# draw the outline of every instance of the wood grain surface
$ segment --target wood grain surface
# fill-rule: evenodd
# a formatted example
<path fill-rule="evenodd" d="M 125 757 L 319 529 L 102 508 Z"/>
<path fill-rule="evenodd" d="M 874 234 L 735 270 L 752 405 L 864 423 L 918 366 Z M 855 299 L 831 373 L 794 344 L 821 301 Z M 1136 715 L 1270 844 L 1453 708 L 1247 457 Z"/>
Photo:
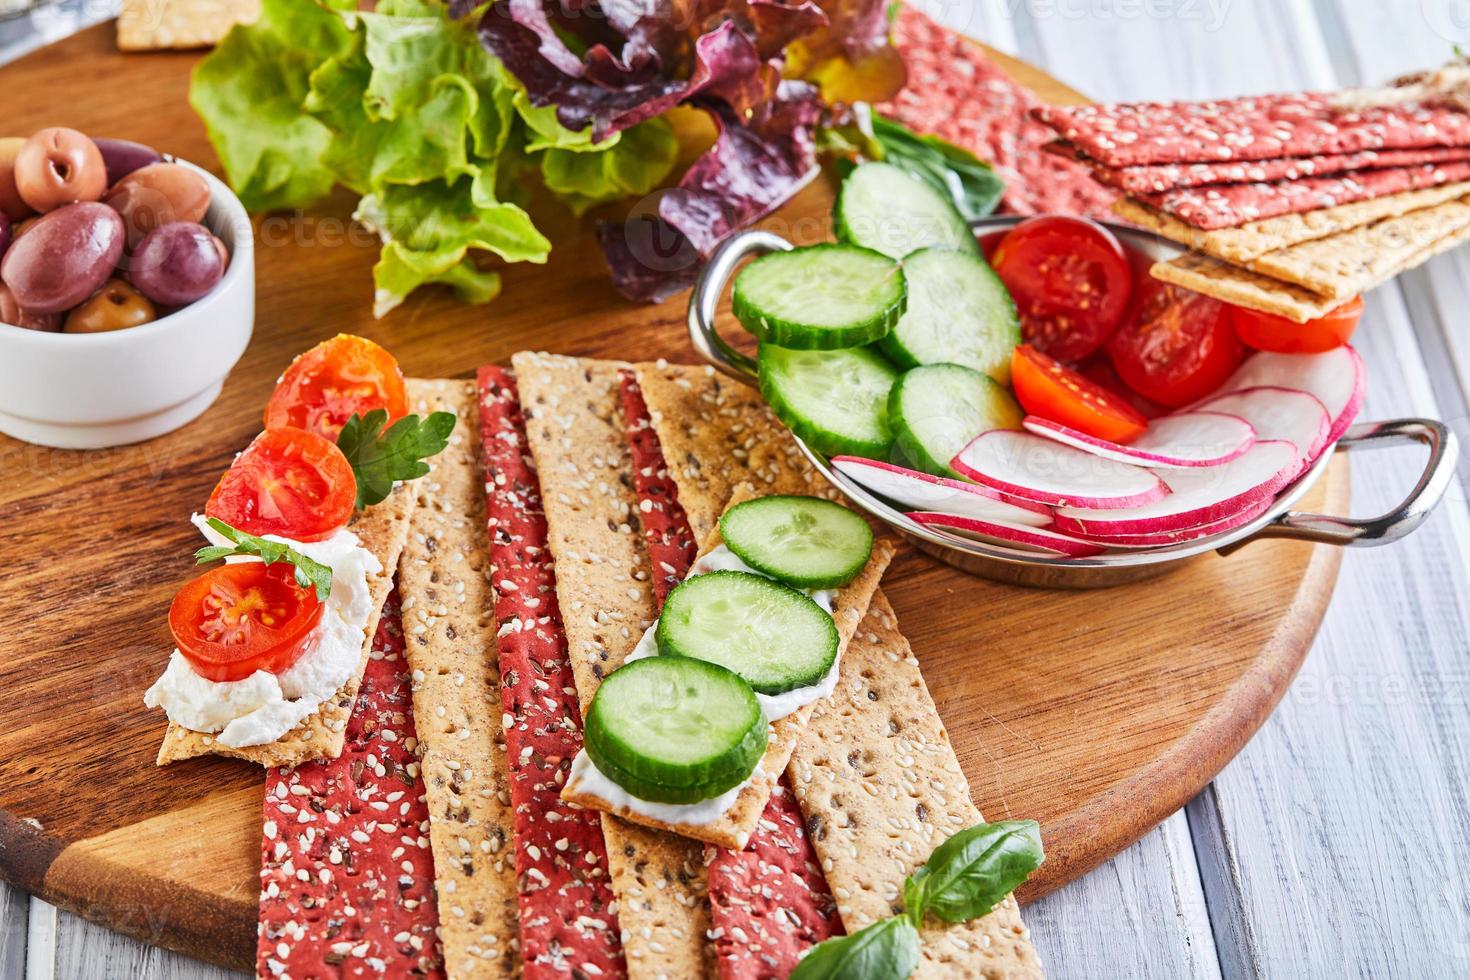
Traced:
<path fill-rule="evenodd" d="M 556 247 L 549 265 L 507 269 L 505 294 L 489 307 L 465 308 L 444 293 L 424 294 L 384 321 L 371 320 L 369 270 L 376 250 L 348 221 L 351 197 L 340 195 L 309 213 L 257 218 L 258 312 L 255 339 L 215 407 L 179 433 L 138 446 L 88 454 L 46 450 L 0 439 L 0 519 L 6 532 L 8 574 L 0 589 L 0 620 L 9 626 L 0 652 L 0 877 L 121 931 L 218 962 L 242 967 L 253 957 L 261 774 L 241 764 L 209 759 L 158 770 L 151 765 L 163 720 L 142 708 L 141 693 L 163 667 L 169 647 L 163 609 L 190 569 L 195 533 L 187 522 L 233 454 L 253 435 L 274 378 L 293 354 L 338 331 L 363 333 L 393 350 L 411 375 L 460 377 L 527 347 L 603 357 L 690 359 L 679 299 L 654 308 L 629 305 L 613 292 L 587 228 L 565 214 L 547 224 Z M 1336 550 L 1275 541 L 1252 546 L 1229 560 L 1207 557 L 1166 578 L 1101 593 L 1040 593 L 969 578 L 907 551 L 884 583 L 949 726 L 980 807 L 991 817 L 1026 816 L 1042 820 L 1050 859 L 1026 891 L 1033 898 L 1083 873 L 1136 839 L 1198 792 L 1259 726 L 1297 669 L 1325 610 L 1341 558 Z M 9 129 L 19 132 L 56 124 L 149 142 L 210 167 L 215 159 L 184 101 L 193 55 L 118 56 L 104 25 L 0 69 Z M 771 220 L 777 230 L 822 234 L 832 189 L 821 181 Z M 1338 513 L 1347 505 L 1346 471 L 1335 466 L 1306 505 Z M 1050 99 L 1077 98 L 1033 69 L 1009 62 L 1018 76 Z M 107 78 L 108 98 L 96 98 L 97 78 Z"/>

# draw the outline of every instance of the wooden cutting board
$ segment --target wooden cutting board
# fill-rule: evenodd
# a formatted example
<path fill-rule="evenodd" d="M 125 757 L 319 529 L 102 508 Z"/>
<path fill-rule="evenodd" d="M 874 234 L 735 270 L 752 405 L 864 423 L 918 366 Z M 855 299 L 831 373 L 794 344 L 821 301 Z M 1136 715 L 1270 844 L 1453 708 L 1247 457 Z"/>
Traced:
<path fill-rule="evenodd" d="M 487 307 L 462 307 L 446 294 L 426 293 L 381 322 L 370 317 L 372 241 L 347 220 L 354 201 L 344 193 L 308 215 L 257 218 L 258 314 L 254 341 L 211 410 L 183 430 L 147 444 L 99 452 L 47 451 L 0 437 L 0 534 L 5 544 L 0 613 L 0 876 L 57 904 L 147 941 L 248 970 L 254 956 L 262 774 L 243 764 L 213 758 L 154 768 L 163 716 L 143 709 L 142 693 L 162 669 L 171 648 L 164 615 L 175 588 L 190 576 L 197 534 L 188 522 L 234 454 L 254 435 L 274 380 L 293 355 L 340 330 L 363 334 L 390 348 L 410 375 L 461 377 L 524 348 L 611 358 L 691 360 L 681 298 L 656 307 L 630 305 L 613 292 L 588 227 L 564 215 L 548 231 L 556 245 L 549 265 L 512 267 L 502 296 Z M 1049 859 L 1022 895 L 1033 899 L 1098 865 L 1185 803 L 1238 751 L 1282 696 L 1320 623 L 1336 578 L 1341 552 L 1297 543 L 1263 541 L 1228 559 L 1206 557 L 1165 578 L 1100 592 L 1037 592 L 972 578 L 906 549 L 883 583 L 923 666 L 980 806 L 990 816 L 1040 819 Z M 193 54 L 119 56 L 105 24 L 0 69 L 7 136 L 54 124 L 143 141 L 218 170 L 201 126 L 185 102 Z M 1348 494 L 1346 467 L 1338 464 L 1304 503 L 1307 508 L 1342 513 Z M 777 217 L 824 222 L 832 187 L 818 181 Z M 1082 97 L 1030 67 L 998 55 L 1018 78 L 1055 102 Z"/>

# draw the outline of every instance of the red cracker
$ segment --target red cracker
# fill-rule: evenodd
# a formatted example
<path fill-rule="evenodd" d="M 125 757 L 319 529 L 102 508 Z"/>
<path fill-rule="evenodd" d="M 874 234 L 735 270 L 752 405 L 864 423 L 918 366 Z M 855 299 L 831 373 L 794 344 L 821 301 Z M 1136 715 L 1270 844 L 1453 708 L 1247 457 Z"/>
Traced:
<path fill-rule="evenodd" d="M 340 758 L 269 770 L 266 783 L 257 961 L 258 977 L 322 978 L 404 976 L 444 978 L 438 940 L 433 865 L 428 836 L 428 816 L 418 764 L 411 695 L 396 592 L 386 601 Z"/>
<path fill-rule="evenodd" d="M 556 582 L 537 476 L 531 462 L 517 390 L 510 374 L 500 367 L 486 367 L 478 375 L 491 554 L 495 577 L 498 641 L 514 821 L 520 916 L 520 953 L 527 979 L 573 976 L 619 978 L 627 976 L 599 814 L 564 803 L 559 796 L 572 760 L 582 746 L 580 711 L 556 597 Z"/>
<path fill-rule="evenodd" d="M 931 133 L 972 151 L 991 164 L 1007 183 L 1000 211 L 1022 214 L 1061 212 L 1108 218 L 1116 192 L 1093 181 L 1084 167 L 1041 149 L 1054 137 L 1050 128 L 1030 117 L 1031 110 L 1042 104 L 1039 98 L 986 57 L 977 45 L 940 25 L 918 11 L 904 5 L 899 14 L 893 35 L 908 68 L 909 84 L 895 99 L 876 108 L 919 133 Z"/>
<path fill-rule="evenodd" d="M 707 845 L 708 885 L 712 926 L 711 935 L 720 980 L 777 980 L 790 974 L 805 949 L 843 931 L 834 901 L 803 828 L 800 810 L 786 787 L 777 785 L 746 850 L 737 852 Z M 634 373 L 622 373 L 623 407 L 634 460 L 635 484 L 645 536 L 659 574 L 655 581 L 660 605 L 672 587 L 685 577 L 697 554 L 687 516 L 678 502 L 676 484 L 668 477 L 667 464 Z"/>

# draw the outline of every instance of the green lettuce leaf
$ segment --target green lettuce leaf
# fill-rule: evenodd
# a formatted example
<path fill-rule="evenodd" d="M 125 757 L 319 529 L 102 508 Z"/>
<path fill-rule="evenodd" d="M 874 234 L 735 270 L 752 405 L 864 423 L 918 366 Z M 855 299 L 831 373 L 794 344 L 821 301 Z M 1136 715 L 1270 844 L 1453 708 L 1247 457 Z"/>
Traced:
<path fill-rule="evenodd" d="M 376 231 L 384 242 L 383 254 L 374 269 L 376 292 L 373 312 L 380 317 L 397 307 L 417 286 L 433 282 L 450 285 L 464 302 L 485 303 L 499 292 L 499 276 L 479 268 L 469 251 L 475 249 L 494 253 L 507 262 L 545 262 L 551 246 L 521 207 L 495 199 L 492 179 L 486 171 L 479 177 L 451 182 L 438 180 L 416 185 L 389 185 L 363 198 L 354 217 Z"/>
<path fill-rule="evenodd" d="M 247 210 L 260 211 L 307 206 L 327 194 L 334 182 L 334 173 L 324 160 L 334 134 L 326 124 L 302 112 L 312 70 L 349 47 L 352 35 L 339 14 L 317 3 L 300 0 L 263 0 L 260 18 L 253 26 L 235 26 L 218 47 L 195 67 L 189 101 L 204 122 L 230 182 Z"/>
<path fill-rule="evenodd" d="M 672 126 L 661 117 L 634 126 L 617 135 L 615 144 L 599 152 L 588 152 L 562 148 L 547 149 L 540 157 L 543 182 L 579 215 L 597 204 L 649 193 L 666 179 L 674 167 L 678 152 L 678 142 Z"/>

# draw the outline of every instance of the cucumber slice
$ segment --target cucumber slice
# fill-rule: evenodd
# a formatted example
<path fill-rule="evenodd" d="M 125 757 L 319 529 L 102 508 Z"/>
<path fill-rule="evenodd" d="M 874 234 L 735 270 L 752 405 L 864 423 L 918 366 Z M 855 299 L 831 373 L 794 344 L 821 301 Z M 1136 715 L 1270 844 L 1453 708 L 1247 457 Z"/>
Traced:
<path fill-rule="evenodd" d="M 871 528 L 859 515 L 836 503 L 816 497 L 774 495 L 743 502 L 728 510 L 720 519 L 721 536 L 728 548 L 748 566 L 800 589 L 823 589 L 840 587 L 853 579 L 866 565 L 872 553 L 873 535 Z"/>
<path fill-rule="evenodd" d="M 916 468 L 935 475 L 965 479 L 949 465 L 955 455 L 980 433 L 994 429 L 1019 429 L 1023 414 L 1009 391 L 990 377 L 971 368 L 953 364 L 936 364 L 914 368 L 906 372 L 893 387 L 889 399 L 889 413 L 900 452 Z"/>
<path fill-rule="evenodd" d="M 660 653 L 666 657 L 691 658 L 716 663 L 740 675 L 757 692 L 771 696 L 818 683 L 830 669 L 837 655 L 838 634 L 832 617 L 808 595 L 764 576 L 742 571 L 718 571 L 687 579 L 669 593 L 658 622 L 656 638 Z"/>
<path fill-rule="evenodd" d="M 758 354 L 760 391 L 774 412 L 796 435 L 819 452 L 830 455 L 852 455 L 885 459 L 894 437 L 887 418 L 888 393 L 899 374 L 881 357 L 865 347 L 825 352 L 792 350 L 762 343 Z"/>
<path fill-rule="evenodd" d="M 744 327 L 762 341 L 790 349 L 827 350 L 862 346 L 886 335 L 905 309 L 905 275 L 896 261 L 869 249 L 843 244 L 823 244 L 795 250 L 768 254 L 745 266 L 736 277 L 733 292 L 733 312 Z"/>
<path fill-rule="evenodd" d="M 929 184 L 898 167 L 880 162 L 859 164 L 843 181 L 834 210 L 835 231 L 840 239 L 875 250 L 898 260 L 917 250 L 934 246 L 980 254 L 977 237 L 950 200 Z"/>
<path fill-rule="evenodd" d="M 653 802 L 688 804 L 715 797 L 746 780 L 764 754 L 768 740 L 768 725 L 751 686 L 728 669 L 704 660 L 672 657 L 652 657 L 632 662 L 609 674 L 596 691 L 585 720 L 585 747 L 599 771 L 636 797 Z"/>
<path fill-rule="evenodd" d="M 978 255 L 929 247 L 907 257 L 903 263 L 909 293 L 905 311 L 891 331 L 879 341 L 879 349 L 903 370 L 927 364 L 956 363 L 981 371 L 1003 385 L 1009 385 L 1012 350 L 1021 342 L 1020 323 L 1015 302 L 994 270 Z"/>

